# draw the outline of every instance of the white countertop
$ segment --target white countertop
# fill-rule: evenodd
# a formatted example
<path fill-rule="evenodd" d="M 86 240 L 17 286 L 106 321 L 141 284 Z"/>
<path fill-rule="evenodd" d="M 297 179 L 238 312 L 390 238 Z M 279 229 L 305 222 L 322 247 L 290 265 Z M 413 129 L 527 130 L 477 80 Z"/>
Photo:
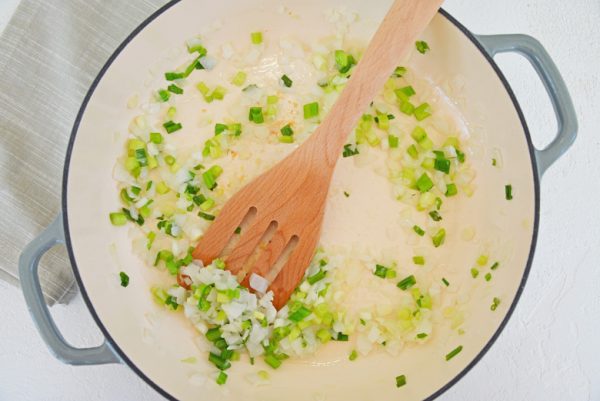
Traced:
<path fill-rule="evenodd" d="M 596 26 L 600 18 L 600 2 L 588 0 L 563 1 L 557 0 L 481 0 L 476 2 L 465 0 L 448 0 L 444 8 L 475 33 L 527 33 L 539 39 L 555 60 L 571 92 L 578 113 L 580 126 L 579 136 L 573 148 L 547 172 L 542 183 L 541 222 L 536 255 L 527 286 L 512 318 L 499 339 L 483 359 L 467 376 L 439 399 L 444 401 L 515 400 L 547 401 L 600 400 L 600 275 L 600 169 L 597 162 L 600 149 L 600 34 Z M 72 367 L 61 364 L 49 354 L 27 313 L 20 291 L 0 282 L 2 324 L 0 332 L 0 400 L 163 400 L 126 366 Z M 536 144 L 543 145 L 549 141 L 556 129 L 550 106 L 541 84 L 528 64 L 516 55 L 499 57 L 501 68 L 507 75 L 520 101 Z M 70 305 L 52 307 L 53 315 L 68 340 L 79 346 L 99 344 L 101 337 L 79 295 Z M 19 0 L 0 0 L 0 32 L 9 18 Z"/>

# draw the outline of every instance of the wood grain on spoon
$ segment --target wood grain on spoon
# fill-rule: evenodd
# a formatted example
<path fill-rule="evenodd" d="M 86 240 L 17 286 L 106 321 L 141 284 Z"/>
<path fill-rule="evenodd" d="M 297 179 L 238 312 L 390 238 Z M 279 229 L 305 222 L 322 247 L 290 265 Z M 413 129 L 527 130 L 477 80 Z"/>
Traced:
<path fill-rule="evenodd" d="M 275 277 L 269 288 L 274 294 L 274 305 L 278 309 L 284 305 L 303 277 L 306 269 L 314 255 L 320 235 L 326 200 L 333 172 L 348 136 L 372 100 L 383 86 L 401 59 L 408 51 L 436 13 L 443 1 L 439 0 L 396 0 L 380 26 L 338 100 L 318 128 L 306 142 L 283 160 L 244 187 L 227 202 L 214 222 L 201 239 L 193 253 L 194 259 L 199 259 L 206 265 L 222 254 L 241 222 L 252 210 L 253 216 L 241 233 L 239 239 L 225 260 L 228 269 L 242 279 L 242 283 L 248 287 L 252 273 L 265 278 L 292 240 L 295 245 L 282 269 Z M 269 226 L 276 228 L 273 237 L 259 252 L 258 257 L 252 258 Z"/>

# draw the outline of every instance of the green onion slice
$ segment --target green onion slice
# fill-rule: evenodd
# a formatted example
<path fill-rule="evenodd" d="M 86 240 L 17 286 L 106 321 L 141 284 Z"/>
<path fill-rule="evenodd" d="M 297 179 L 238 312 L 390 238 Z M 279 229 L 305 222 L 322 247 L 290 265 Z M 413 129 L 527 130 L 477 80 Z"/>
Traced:
<path fill-rule="evenodd" d="M 283 136 L 293 136 L 294 132 L 290 125 L 291 124 L 288 124 L 283 127 L 282 127 L 280 131 Z"/>
<path fill-rule="evenodd" d="M 303 320 L 307 317 L 312 313 L 310 310 L 303 306 L 300 307 L 300 308 L 290 315 L 289 315 L 288 319 L 292 321 L 297 323 Z"/>
<path fill-rule="evenodd" d="M 413 232 L 414 230 L 416 234 L 420 236 L 424 236 L 425 235 L 425 231 L 420 227 L 416 225 L 413 226 Z"/>
<path fill-rule="evenodd" d="M 182 124 L 180 123 L 176 123 L 172 121 L 168 121 L 164 123 L 163 126 L 167 132 L 168 133 L 170 134 L 179 130 L 182 129 Z"/>
<path fill-rule="evenodd" d="M 258 45 L 262 43 L 263 41 L 263 36 L 262 32 L 254 32 L 252 33 L 251 34 L 251 42 L 256 45 Z"/>
<path fill-rule="evenodd" d="M 313 102 L 304 105 L 303 108 L 304 115 L 304 119 L 308 119 L 319 116 L 319 103 L 317 102 Z"/>
<path fill-rule="evenodd" d="M 429 50 L 430 50 L 428 43 L 424 41 L 416 41 L 415 44 L 415 46 L 418 52 L 422 54 L 424 54 Z"/>
<path fill-rule="evenodd" d="M 178 86 L 174 84 L 172 84 L 168 86 L 168 91 L 173 93 L 176 94 L 183 94 L 184 92 L 184 90 Z"/>
<path fill-rule="evenodd" d="M 289 88 L 292 87 L 293 83 L 293 82 L 288 76 L 284 74 L 281 78 L 281 80 L 285 87 Z"/>
<path fill-rule="evenodd" d="M 508 184 L 509 185 L 505 185 L 505 196 L 506 200 L 511 200 L 513 199 L 512 190 L 512 185 Z"/>
<path fill-rule="evenodd" d="M 460 346 L 459 346 L 447 354 L 445 358 L 446 360 L 447 361 L 448 361 L 454 357 L 462 351 L 463 347 L 461 344 Z"/>
<path fill-rule="evenodd" d="M 358 154 L 359 154 L 359 151 L 356 145 L 353 150 L 351 144 L 345 144 L 344 147 L 342 155 L 344 158 L 354 156 Z"/>
<path fill-rule="evenodd" d="M 434 247 L 438 247 L 444 243 L 446 235 L 446 233 L 445 229 L 441 228 L 432 238 L 432 240 Z"/>
<path fill-rule="evenodd" d="M 415 275 L 410 275 L 399 282 L 397 283 L 397 287 L 404 291 L 405 291 L 410 288 L 416 284 L 416 280 L 414 276 Z"/>
<path fill-rule="evenodd" d="M 385 279 L 387 275 L 389 268 L 379 264 L 378 265 L 377 263 L 376 268 L 373 274 L 378 277 L 383 278 Z"/>
<path fill-rule="evenodd" d="M 120 282 L 122 287 L 127 287 L 129 284 L 129 277 L 126 273 L 121 271 L 119 274 L 120 278 Z"/>

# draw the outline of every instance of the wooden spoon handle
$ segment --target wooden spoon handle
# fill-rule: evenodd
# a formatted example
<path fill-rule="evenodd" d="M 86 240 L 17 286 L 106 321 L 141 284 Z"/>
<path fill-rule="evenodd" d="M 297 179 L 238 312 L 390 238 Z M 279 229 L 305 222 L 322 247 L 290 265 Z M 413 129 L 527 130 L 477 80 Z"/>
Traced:
<path fill-rule="evenodd" d="M 344 144 L 348 142 L 348 135 L 357 123 L 369 104 L 381 89 L 402 58 L 415 43 L 417 38 L 427 26 L 443 2 L 443 0 L 396 0 L 375 34 L 361 60 L 353 72 L 351 78 L 339 98 L 313 136 L 320 148 L 324 148 L 327 165 L 334 166 L 339 157 Z"/>

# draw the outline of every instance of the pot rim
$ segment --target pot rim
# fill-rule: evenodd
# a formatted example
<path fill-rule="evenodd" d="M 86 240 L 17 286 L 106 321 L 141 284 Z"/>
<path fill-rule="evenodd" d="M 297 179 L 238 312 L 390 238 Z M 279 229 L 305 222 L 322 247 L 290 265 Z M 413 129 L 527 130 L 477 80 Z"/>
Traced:
<path fill-rule="evenodd" d="M 69 227 L 67 197 L 69 170 L 73 148 L 78 129 L 90 99 L 108 69 L 130 42 L 149 24 L 181 0 L 172 0 L 157 10 L 132 31 L 110 56 L 97 75 L 89 89 L 76 116 L 70 136 L 66 154 L 62 180 L 61 205 L 66 246 L 72 268 L 76 281 L 86 305 L 97 325 L 111 347 L 130 368 L 149 385 L 160 394 L 170 400 L 178 400 L 151 379 L 127 357 L 126 353 L 117 345 L 97 314 L 81 278 L 74 255 Z M 534 152 L 535 152 L 529 130 L 519 103 L 507 80 L 494 60 L 470 31 L 441 7 L 439 13 L 463 33 L 472 44 L 476 47 L 492 68 L 503 85 L 513 104 L 522 126 L 527 144 L 531 162 L 534 190 L 534 220 L 529 255 L 519 286 L 511 304 L 504 318 L 490 339 L 470 363 L 443 386 L 423 400 L 431 401 L 440 396 L 465 376 L 483 357 L 496 341 L 511 317 L 521 296 L 530 272 L 536 247 L 539 225 L 540 191 L 540 180 Z"/>

